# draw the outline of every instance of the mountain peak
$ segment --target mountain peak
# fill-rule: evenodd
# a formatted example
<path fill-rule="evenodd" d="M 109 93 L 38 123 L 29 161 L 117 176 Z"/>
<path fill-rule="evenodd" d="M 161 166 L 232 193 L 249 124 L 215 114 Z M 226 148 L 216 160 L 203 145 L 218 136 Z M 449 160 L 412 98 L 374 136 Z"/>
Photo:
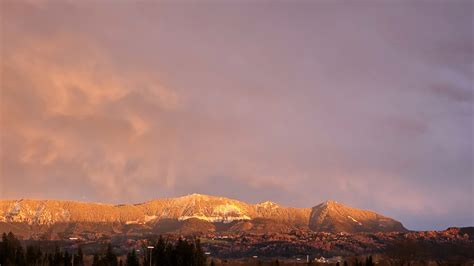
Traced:
<path fill-rule="evenodd" d="M 265 202 L 261 202 L 255 205 L 258 207 L 267 208 L 276 208 L 280 207 L 277 203 L 270 201 L 263 201 Z"/>
<path fill-rule="evenodd" d="M 328 206 L 334 206 L 341 205 L 343 204 L 336 202 L 338 201 L 332 200 L 327 200 L 322 204 Z"/>
<path fill-rule="evenodd" d="M 333 200 L 328 200 L 312 208 L 309 225 L 312 230 L 318 231 L 353 232 L 375 232 L 380 231 L 384 232 L 393 231 L 407 231 L 400 222 L 371 211 L 353 208 Z"/>
<path fill-rule="evenodd" d="M 197 193 L 191 193 L 193 194 L 189 194 L 179 197 L 180 198 L 198 198 L 206 196 L 207 198 L 207 195 L 205 195 Z"/>
<path fill-rule="evenodd" d="M 189 194 L 176 198 L 179 199 L 228 199 L 228 198 L 217 196 L 204 194 L 196 193 L 191 193 L 193 194 Z"/>

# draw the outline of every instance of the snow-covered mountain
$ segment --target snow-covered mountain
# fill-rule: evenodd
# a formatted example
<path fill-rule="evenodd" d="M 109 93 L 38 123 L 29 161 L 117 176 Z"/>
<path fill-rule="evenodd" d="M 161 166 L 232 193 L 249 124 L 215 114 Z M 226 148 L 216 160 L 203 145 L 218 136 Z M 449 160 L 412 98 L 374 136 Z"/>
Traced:
<path fill-rule="evenodd" d="M 68 201 L 46 200 L 0 200 L 0 231 L 4 228 L 10 228 L 12 224 L 20 224 L 32 226 L 52 226 L 56 224 L 87 223 L 108 223 L 128 225 L 145 225 L 162 232 L 171 221 L 178 222 L 182 225 L 191 225 L 197 230 L 202 227 L 211 230 L 215 230 L 215 224 L 228 224 L 225 230 L 243 231 L 258 228 L 262 231 L 269 230 L 289 230 L 293 228 L 310 228 L 311 230 L 337 232 L 341 231 L 352 232 L 401 231 L 407 230 L 399 222 L 373 212 L 347 207 L 339 203 L 328 201 L 313 208 L 297 208 L 285 207 L 269 201 L 256 204 L 250 204 L 228 198 L 197 194 L 194 194 L 176 198 L 159 199 L 137 204 L 131 204 L 117 205 Z M 187 221 L 197 221 L 191 223 Z"/>
<path fill-rule="evenodd" d="M 312 208 L 309 224 L 310 228 L 315 231 L 342 232 L 381 232 L 402 231 L 406 231 L 406 230 L 401 223 L 393 219 L 371 211 L 348 207 L 336 201 L 329 200 Z"/>

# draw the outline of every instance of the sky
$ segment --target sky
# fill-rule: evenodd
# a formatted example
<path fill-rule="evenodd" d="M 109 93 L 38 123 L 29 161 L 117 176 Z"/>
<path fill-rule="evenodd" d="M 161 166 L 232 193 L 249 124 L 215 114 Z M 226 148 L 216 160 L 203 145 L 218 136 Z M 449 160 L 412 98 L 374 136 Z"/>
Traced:
<path fill-rule="evenodd" d="M 425 230 L 474 225 L 474 175 L 473 2 L 468 0 L 362 1 L 303 1 L 120 1 L 98 0 L 76 1 L 7 0 L 0 3 L 1 28 L 0 139 L 0 199 L 30 198 L 74 200 L 113 203 L 136 203 L 153 199 L 199 193 L 224 196 L 252 203 L 268 200 L 292 207 L 312 207 L 330 198 L 354 207 L 370 209 L 399 220 L 409 229 Z"/>

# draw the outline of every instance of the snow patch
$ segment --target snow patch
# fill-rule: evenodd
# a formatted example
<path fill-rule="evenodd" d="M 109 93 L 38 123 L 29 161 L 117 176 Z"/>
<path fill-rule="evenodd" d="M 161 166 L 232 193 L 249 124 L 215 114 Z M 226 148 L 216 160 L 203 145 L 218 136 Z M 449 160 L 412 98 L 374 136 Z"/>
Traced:
<path fill-rule="evenodd" d="M 348 218 L 357 223 L 360 225 L 362 225 L 362 223 L 361 223 L 355 219 L 351 216 L 347 216 Z"/>
<path fill-rule="evenodd" d="M 126 221 L 125 223 L 126 225 L 135 224 L 144 224 L 142 223 L 138 220 L 133 220 L 135 221 Z"/>
<path fill-rule="evenodd" d="M 145 215 L 145 222 L 149 222 L 158 218 L 158 216 L 154 215 L 151 216 Z"/>
<path fill-rule="evenodd" d="M 257 203 L 257 207 L 264 208 L 268 208 L 275 209 L 279 207 L 279 205 L 273 202 L 269 201 L 264 201 L 266 202 L 262 202 L 258 204 Z"/>
<path fill-rule="evenodd" d="M 140 219 L 127 221 L 124 223 L 128 225 L 133 224 L 144 224 L 149 222 L 158 218 L 159 217 L 155 215 L 149 216 L 150 215 L 145 215 L 144 219 L 142 220 Z"/>
<path fill-rule="evenodd" d="M 201 213 L 196 213 L 191 215 L 187 215 L 181 216 L 177 219 L 181 221 L 193 218 L 198 218 L 196 219 L 204 220 L 210 222 L 217 222 L 230 223 L 234 221 L 247 220 L 251 219 L 249 216 L 245 215 L 243 211 L 237 206 L 232 204 L 224 204 L 213 207 L 211 215 L 205 215 Z"/>
<path fill-rule="evenodd" d="M 20 213 L 21 207 L 21 200 L 16 202 L 15 201 L 14 207 L 9 211 L 11 212 L 7 213 L 7 216 L 13 216 L 11 217 L 18 215 Z"/>
<path fill-rule="evenodd" d="M 229 223 L 233 222 L 234 221 L 248 220 L 252 219 L 250 217 L 246 215 L 238 216 L 211 216 L 197 215 L 193 215 L 191 216 L 181 216 L 177 219 L 180 221 L 189 220 L 187 219 L 196 218 L 202 220 L 203 220 L 214 223 L 218 222 Z"/>

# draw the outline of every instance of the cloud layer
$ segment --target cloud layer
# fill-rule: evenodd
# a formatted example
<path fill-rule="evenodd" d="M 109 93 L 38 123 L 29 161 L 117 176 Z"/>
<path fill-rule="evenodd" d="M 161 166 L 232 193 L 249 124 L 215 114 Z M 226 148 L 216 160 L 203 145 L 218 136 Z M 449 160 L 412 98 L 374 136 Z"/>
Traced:
<path fill-rule="evenodd" d="M 330 198 L 394 216 L 412 229 L 433 229 L 474 224 L 473 201 L 473 42 L 471 1 L 352 4 L 338 2 L 290 3 L 176 3 L 87 1 L 83 3 L 51 1 L 2 1 L 1 76 L 0 107 L 1 113 L 0 198 L 52 198 L 110 202 L 134 202 L 195 192 L 222 195 L 252 202 L 270 200 L 293 206 L 310 207 Z"/>

